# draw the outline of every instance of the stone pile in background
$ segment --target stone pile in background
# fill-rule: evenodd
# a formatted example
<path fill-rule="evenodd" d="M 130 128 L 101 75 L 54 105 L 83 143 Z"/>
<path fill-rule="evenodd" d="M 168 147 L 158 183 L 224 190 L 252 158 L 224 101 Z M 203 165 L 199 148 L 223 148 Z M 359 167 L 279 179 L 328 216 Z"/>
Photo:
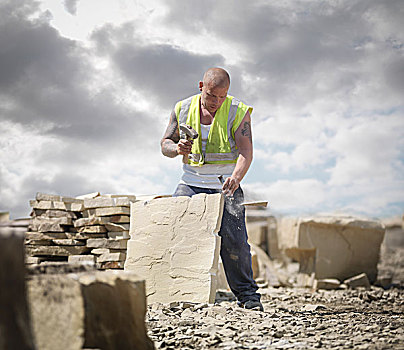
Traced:
<path fill-rule="evenodd" d="M 67 261 L 73 263 L 86 262 L 95 264 L 100 269 L 123 269 L 124 262 L 126 257 L 126 244 L 129 237 L 129 226 L 130 202 L 136 201 L 136 197 L 129 195 L 101 195 L 97 193 L 75 198 L 37 193 L 35 200 L 29 201 L 32 208 L 30 227 L 26 235 L 26 242 L 27 264 L 40 263 L 44 261 Z"/>

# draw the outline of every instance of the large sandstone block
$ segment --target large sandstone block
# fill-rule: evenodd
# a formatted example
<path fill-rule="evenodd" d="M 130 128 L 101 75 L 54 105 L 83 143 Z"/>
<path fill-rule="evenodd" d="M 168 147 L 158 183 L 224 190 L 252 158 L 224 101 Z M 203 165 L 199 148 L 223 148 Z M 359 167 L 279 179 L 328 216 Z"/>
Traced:
<path fill-rule="evenodd" d="M 32 275 L 28 285 L 31 312 L 35 337 L 39 349 L 44 350 L 51 349 L 78 350 L 84 348 L 109 349 L 154 349 L 154 345 L 147 336 L 145 324 L 146 302 L 144 281 L 134 274 L 121 271 L 95 272 L 87 272 L 64 274 L 59 273 Z"/>
<path fill-rule="evenodd" d="M 223 210 L 223 199 L 221 194 L 208 195 L 200 194 L 192 197 L 161 198 L 143 202 L 139 202 L 131 204 L 131 238 L 128 242 L 127 258 L 125 264 L 125 271 L 133 271 L 146 280 L 148 302 L 160 302 L 164 303 L 173 301 L 214 302 L 216 289 L 216 277 L 220 247 L 220 238 L 217 233 L 220 229 Z"/>
<path fill-rule="evenodd" d="M 379 258 L 380 247 L 384 237 L 385 229 L 380 222 L 349 217 L 335 216 L 319 216 L 317 217 L 295 218 L 286 218 L 282 219 L 279 232 L 279 246 L 289 256 L 300 262 L 300 268 L 301 272 L 314 275 L 316 279 L 333 278 L 343 280 L 361 273 L 366 273 L 372 283 L 377 278 L 377 265 Z"/>
<path fill-rule="evenodd" d="M 26 295 L 25 274 L 23 234 L 8 228 L 0 227 L 0 350 L 16 349 L 27 350 L 36 348 L 34 344 Z"/>

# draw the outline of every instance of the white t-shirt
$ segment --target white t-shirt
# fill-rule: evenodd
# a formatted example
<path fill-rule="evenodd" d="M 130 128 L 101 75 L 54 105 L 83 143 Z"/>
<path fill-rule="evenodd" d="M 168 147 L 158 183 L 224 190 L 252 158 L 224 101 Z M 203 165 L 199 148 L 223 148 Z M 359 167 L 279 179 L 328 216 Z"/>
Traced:
<path fill-rule="evenodd" d="M 217 177 L 222 174 L 224 178 L 230 177 L 232 174 L 236 164 L 234 163 L 232 164 L 205 164 L 202 166 L 192 166 L 188 164 L 183 164 L 183 174 L 180 183 L 185 184 L 192 186 L 204 188 L 217 189 L 221 189 L 222 185 Z M 202 152 L 205 153 L 207 140 L 211 125 L 207 125 L 201 124 L 201 130 Z"/>

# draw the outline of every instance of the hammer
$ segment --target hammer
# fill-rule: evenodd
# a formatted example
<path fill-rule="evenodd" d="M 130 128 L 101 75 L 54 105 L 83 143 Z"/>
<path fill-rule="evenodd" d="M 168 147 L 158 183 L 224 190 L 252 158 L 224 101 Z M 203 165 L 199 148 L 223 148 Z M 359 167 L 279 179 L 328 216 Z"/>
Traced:
<path fill-rule="evenodd" d="M 190 126 L 185 124 L 186 123 L 182 123 L 179 125 L 180 133 L 180 138 L 182 139 L 186 139 L 189 141 L 196 139 L 199 136 L 197 132 Z M 188 163 L 188 155 L 184 155 L 183 158 L 183 163 L 186 164 Z"/>

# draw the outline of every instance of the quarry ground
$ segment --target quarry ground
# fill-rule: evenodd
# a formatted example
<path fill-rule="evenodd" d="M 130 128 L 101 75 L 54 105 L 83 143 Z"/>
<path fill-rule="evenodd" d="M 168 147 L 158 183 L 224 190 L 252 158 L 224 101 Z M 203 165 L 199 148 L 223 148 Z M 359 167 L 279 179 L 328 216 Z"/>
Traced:
<path fill-rule="evenodd" d="M 265 311 L 261 312 L 242 309 L 238 306 L 229 293 L 217 293 L 216 304 L 173 303 L 166 305 L 156 303 L 149 306 L 146 319 L 149 335 L 154 342 L 157 349 L 314 349 L 404 349 L 404 248 L 400 243 L 382 247 L 379 274 L 393 276 L 393 285 L 386 289 L 373 286 L 369 290 L 361 289 L 349 290 L 315 291 L 299 288 L 265 288 L 260 290 Z"/>

